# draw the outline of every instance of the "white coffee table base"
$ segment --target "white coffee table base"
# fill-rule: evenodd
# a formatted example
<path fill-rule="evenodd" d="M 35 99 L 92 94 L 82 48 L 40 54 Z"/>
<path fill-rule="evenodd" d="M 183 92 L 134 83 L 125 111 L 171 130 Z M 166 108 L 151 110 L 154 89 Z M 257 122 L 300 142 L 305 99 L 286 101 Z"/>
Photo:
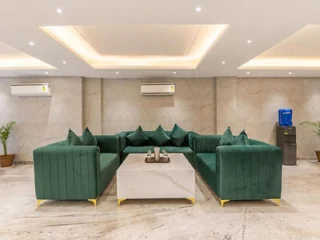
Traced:
<path fill-rule="evenodd" d="M 130 154 L 117 171 L 117 193 L 118 205 L 119 207 L 124 200 L 131 199 L 188 199 L 191 203 L 195 204 L 195 171 L 183 154 L 170 154 L 171 163 L 145 163 L 144 160 L 147 154 Z"/>

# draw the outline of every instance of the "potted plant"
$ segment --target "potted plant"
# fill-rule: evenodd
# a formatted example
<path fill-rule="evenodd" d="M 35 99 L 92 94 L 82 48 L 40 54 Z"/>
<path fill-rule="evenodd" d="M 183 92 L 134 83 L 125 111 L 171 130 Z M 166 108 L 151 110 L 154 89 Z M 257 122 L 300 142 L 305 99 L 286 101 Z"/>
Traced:
<path fill-rule="evenodd" d="M 313 132 L 316 135 L 314 136 L 320 137 L 320 121 L 316 122 L 307 121 L 300 123 L 300 125 L 304 125 L 312 127 L 314 129 Z M 315 150 L 316 155 L 319 162 L 320 162 L 320 150 Z"/>
<path fill-rule="evenodd" d="M 4 155 L 0 155 L 0 163 L 1 167 L 7 167 L 12 166 L 15 155 L 16 154 L 7 154 L 7 141 L 9 137 L 12 130 L 13 126 L 15 123 L 16 122 L 12 121 L 8 123 L 0 128 L 0 140 L 3 146 L 3 151 Z"/>

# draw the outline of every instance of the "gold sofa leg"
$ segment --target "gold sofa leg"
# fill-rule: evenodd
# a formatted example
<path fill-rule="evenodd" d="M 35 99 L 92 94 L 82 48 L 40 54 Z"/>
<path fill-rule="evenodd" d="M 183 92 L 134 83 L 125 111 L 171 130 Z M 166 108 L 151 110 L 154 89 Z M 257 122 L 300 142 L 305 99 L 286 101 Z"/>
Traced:
<path fill-rule="evenodd" d="M 187 200 L 188 200 L 194 205 L 196 200 L 194 199 L 196 198 L 187 198 Z"/>
<path fill-rule="evenodd" d="M 88 201 L 93 203 L 94 205 L 95 208 L 97 204 L 97 199 L 88 199 Z"/>
<path fill-rule="evenodd" d="M 282 199 L 269 199 L 271 200 L 278 206 L 280 206 L 281 200 Z"/>
<path fill-rule="evenodd" d="M 126 198 L 119 198 L 118 197 L 117 202 L 118 207 L 122 204 L 120 203 L 126 200 Z"/>
<path fill-rule="evenodd" d="M 39 207 L 41 203 L 42 202 L 46 200 L 43 199 L 37 199 L 37 207 Z"/>
<path fill-rule="evenodd" d="M 224 205 L 225 203 L 231 201 L 229 200 L 225 200 L 219 199 L 220 201 L 220 206 L 223 207 L 224 207 Z"/>

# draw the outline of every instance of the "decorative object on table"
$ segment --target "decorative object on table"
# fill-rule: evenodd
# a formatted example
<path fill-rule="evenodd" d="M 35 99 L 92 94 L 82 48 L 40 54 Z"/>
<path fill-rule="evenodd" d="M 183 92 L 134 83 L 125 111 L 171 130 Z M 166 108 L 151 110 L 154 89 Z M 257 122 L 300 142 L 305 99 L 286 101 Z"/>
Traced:
<path fill-rule="evenodd" d="M 0 161 L 1 167 L 8 167 L 13 165 L 13 159 L 14 161 L 15 154 L 8 154 L 7 151 L 7 141 L 9 137 L 15 123 L 16 122 L 12 121 L 8 123 L 0 128 L 0 140 L 3 146 L 3 155 L 0 155 Z"/>
<path fill-rule="evenodd" d="M 284 109 L 279 109 L 278 112 L 278 121 L 280 126 L 293 126 L 292 119 L 292 109 L 288 108 L 282 108 Z"/>
<path fill-rule="evenodd" d="M 160 159 L 160 148 L 159 147 L 155 147 L 154 150 L 154 157 L 155 161 L 159 161 Z"/>
<path fill-rule="evenodd" d="M 296 165 L 297 163 L 297 154 L 296 133 L 296 127 L 294 126 L 281 126 L 277 123 L 276 130 L 277 142 L 277 146 L 281 148 L 282 150 L 282 157 L 283 165 Z"/>
<path fill-rule="evenodd" d="M 170 159 L 168 155 L 165 150 L 162 151 L 163 155 L 162 157 L 160 154 L 160 148 L 159 151 L 159 159 L 156 159 L 156 153 L 154 157 L 152 157 L 151 150 L 148 150 L 147 156 L 145 160 L 146 163 L 169 163 L 170 161 Z"/>
<path fill-rule="evenodd" d="M 301 123 L 300 124 L 300 125 L 304 125 L 312 127 L 314 130 L 313 132 L 315 136 L 320 137 L 320 121 L 316 122 L 306 121 Z M 319 162 L 320 162 L 320 150 L 315 150 L 316 155 Z"/>

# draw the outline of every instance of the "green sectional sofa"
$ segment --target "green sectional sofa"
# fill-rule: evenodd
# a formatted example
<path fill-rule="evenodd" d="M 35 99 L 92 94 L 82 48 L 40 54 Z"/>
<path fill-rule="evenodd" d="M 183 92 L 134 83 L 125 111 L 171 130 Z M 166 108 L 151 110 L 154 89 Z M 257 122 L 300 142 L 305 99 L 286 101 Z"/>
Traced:
<path fill-rule="evenodd" d="M 153 150 L 156 146 L 156 145 L 151 139 L 152 134 L 154 134 L 154 131 L 144 131 L 144 132 L 148 137 L 149 139 L 144 145 L 140 146 L 135 146 L 128 140 L 127 136 L 135 131 L 124 131 L 117 134 L 118 137 L 119 135 L 120 141 L 120 162 L 122 163 L 125 159 L 130 153 L 147 153 L 149 149 L 150 150 L 153 151 Z M 189 161 L 192 166 L 194 166 L 194 156 L 193 147 L 194 137 L 199 134 L 197 134 L 193 132 L 188 132 L 188 135 L 186 139 L 181 147 L 174 146 L 172 142 L 170 140 L 166 145 L 162 146 L 158 146 L 160 147 L 160 151 L 164 150 L 169 153 L 183 153 L 185 156 Z M 171 136 L 171 131 L 165 131 L 168 136 Z"/>
<path fill-rule="evenodd" d="M 202 135 L 195 137 L 194 141 L 195 149 L 195 156 L 197 169 L 202 177 L 219 198 L 222 207 L 226 201 L 235 200 L 246 200 L 273 199 L 279 206 L 281 197 L 282 166 L 281 149 L 275 146 L 255 140 L 249 139 L 249 145 L 225 146 L 219 146 L 221 135 Z"/>
<path fill-rule="evenodd" d="M 65 141 L 60 142 L 36 149 L 33 153 L 34 158 L 35 187 L 38 206 L 44 200 L 87 200 L 93 202 L 95 206 L 97 199 L 102 193 L 110 182 L 115 174 L 120 164 L 119 136 L 95 136 L 97 140 L 97 146 L 67 146 Z"/>

